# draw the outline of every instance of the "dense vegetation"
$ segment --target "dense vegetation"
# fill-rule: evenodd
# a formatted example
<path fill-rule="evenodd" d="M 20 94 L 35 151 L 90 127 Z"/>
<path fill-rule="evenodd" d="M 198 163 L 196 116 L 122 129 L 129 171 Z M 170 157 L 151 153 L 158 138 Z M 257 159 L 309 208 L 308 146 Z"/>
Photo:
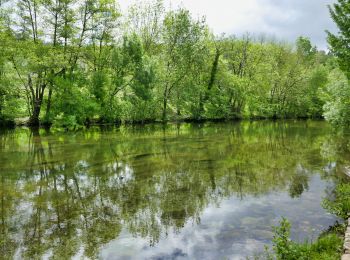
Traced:
<path fill-rule="evenodd" d="M 214 37 L 203 18 L 194 19 L 186 9 L 165 10 L 162 1 L 155 1 L 131 7 L 128 13 L 122 15 L 114 0 L 19 0 L 15 1 L 0 1 L 0 124 L 11 122 L 16 118 L 29 118 L 30 125 L 49 124 L 68 127 L 96 122 L 102 123 L 184 120 L 255 118 L 319 118 L 324 116 L 334 124 L 349 124 L 349 110 L 344 101 L 348 102 L 350 95 L 347 74 L 339 69 L 347 70 L 345 58 L 340 57 L 340 68 L 334 55 L 343 55 L 338 46 L 337 36 L 330 34 L 330 44 L 334 47 L 331 53 L 317 50 L 307 37 L 299 37 L 294 45 L 275 41 L 263 36 L 259 37 L 246 36 L 239 38 L 231 36 Z M 337 22 L 338 13 L 336 8 L 331 14 Z M 339 17 L 340 24 L 345 21 Z"/>

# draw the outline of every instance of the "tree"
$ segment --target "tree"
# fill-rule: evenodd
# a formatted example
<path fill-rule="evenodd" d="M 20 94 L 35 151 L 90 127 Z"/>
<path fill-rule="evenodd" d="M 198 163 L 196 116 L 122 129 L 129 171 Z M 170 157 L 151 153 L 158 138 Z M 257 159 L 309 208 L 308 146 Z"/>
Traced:
<path fill-rule="evenodd" d="M 322 97 L 329 72 L 334 69 L 332 55 L 323 54 L 315 48 L 307 37 L 299 37 L 294 45 L 281 43 L 263 38 L 256 39 L 248 34 L 241 38 L 231 37 L 217 37 L 211 33 L 204 18 L 194 19 L 185 8 L 166 10 L 162 0 L 151 0 L 132 6 L 127 14 L 121 14 L 115 0 L 17 0 L 14 5 L 7 1 L 0 1 L 0 45 L 2 52 L 0 59 L 0 121 L 28 116 L 30 125 L 47 124 L 68 127 L 95 122 L 115 122 L 161 120 L 197 120 L 210 119 L 320 117 L 324 103 L 330 101 Z M 344 66 L 349 60 L 346 54 L 346 19 L 347 6 L 345 1 L 339 1 L 330 12 L 343 30 L 339 36 L 329 35 L 329 41 L 334 44 L 333 51 Z"/>
<path fill-rule="evenodd" d="M 338 62 L 340 67 L 344 72 L 350 80 L 350 31 L 349 32 L 350 24 L 350 2 L 347 0 L 338 0 L 338 2 L 329 7 L 331 17 L 336 24 L 339 30 L 337 35 L 332 33 L 328 31 L 328 41 L 331 50 L 334 55 L 338 58 Z"/>
<path fill-rule="evenodd" d="M 326 119 L 336 126 L 343 126 L 347 127 L 350 126 L 350 87 L 349 82 L 347 78 L 343 72 L 338 69 L 336 69 L 330 74 L 326 92 L 326 103 L 324 107 L 324 115 Z"/>
<path fill-rule="evenodd" d="M 346 0 L 338 0 L 338 2 L 329 7 L 330 14 L 333 20 L 336 24 L 339 30 L 337 35 L 327 32 L 328 36 L 328 41 L 332 53 L 337 59 L 340 68 L 344 73 L 348 79 L 347 81 L 340 72 L 335 69 L 330 76 L 330 82 L 327 88 L 329 97 L 324 108 L 325 110 L 325 118 L 337 126 L 349 126 L 350 120 L 350 108 L 349 100 L 350 86 L 348 81 L 350 78 L 350 30 L 349 32 L 350 24 L 350 3 Z"/>
<path fill-rule="evenodd" d="M 73 15 L 72 13 L 68 11 L 71 5 L 74 4 L 74 0 L 46 0 L 42 2 L 47 14 L 44 18 L 45 22 L 48 26 L 48 30 L 45 32 L 49 33 L 48 37 L 51 37 L 52 46 L 57 50 L 61 48 L 62 42 L 64 43 L 64 54 L 66 51 L 68 38 L 73 37 L 67 32 L 72 31 Z M 55 88 L 54 82 L 54 78 L 52 77 L 49 82 L 48 87 L 48 95 L 46 104 L 46 108 L 45 123 L 50 124 L 52 120 L 51 111 L 52 96 Z M 52 70 L 50 75 L 54 76 L 55 72 Z"/>
<path fill-rule="evenodd" d="M 163 52 L 161 56 L 161 61 L 165 63 L 163 67 L 163 80 L 161 88 L 163 108 L 162 109 L 162 120 L 165 121 L 167 117 L 168 102 L 175 90 L 181 86 L 186 78 L 190 73 L 197 61 L 197 55 L 201 50 L 201 41 L 204 35 L 206 28 L 205 24 L 203 20 L 194 21 L 191 17 L 189 11 L 182 9 L 175 11 L 170 11 L 166 16 L 164 20 L 164 26 L 162 34 L 163 48 Z"/>
<path fill-rule="evenodd" d="M 160 39 L 162 30 L 162 24 L 164 13 L 164 8 L 162 0 L 156 0 L 148 2 L 144 2 L 141 4 L 134 5 L 130 8 L 129 13 L 128 22 L 127 24 L 129 33 L 135 33 L 141 38 L 143 45 L 144 50 L 146 54 L 150 54 L 157 53 L 157 48 L 160 43 Z"/>

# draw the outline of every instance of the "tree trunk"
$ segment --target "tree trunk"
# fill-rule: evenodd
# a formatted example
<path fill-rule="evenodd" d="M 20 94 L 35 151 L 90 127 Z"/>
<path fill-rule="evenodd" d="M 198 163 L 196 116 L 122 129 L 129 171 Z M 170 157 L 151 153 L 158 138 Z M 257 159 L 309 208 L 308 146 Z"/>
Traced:
<path fill-rule="evenodd" d="M 166 111 L 168 103 L 167 96 L 166 92 L 164 92 L 163 103 L 163 114 L 162 119 L 165 123 L 166 119 L 167 115 L 166 116 Z"/>
<path fill-rule="evenodd" d="M 214 85 L 218 69 L 219 61 L 221 54 L 219 48 L 216 48 L 216 52 L 214 60 L 212 66 L 210 77 L 208 84 L 207 89 L 204 94 L 204 98 L 201 93 L 199 104 L 199 117 L 200 119 L 204 111 L 204 104 L 209 98 L 209 93 L 212 88 Z"/>
<path fill-rule="evenodd" d="M 47 123 L 51 123 L 49 122 L 50 120 L 50 113 L 51 107 L 52 91 L 53 93 L 52 89 L 52 85 L 49 89 L 48 98 L 47 102 L 46 113 L 45 118 Z"/>
<path fill-rule="evenodd" d="M 221 55 L 220 51 L 217 47 L 216 51 L 215 58 L 213 62 L 211 73 L 210 79 L 209 81 L 207 90 L 205 98 L 206 99 L 210 98 L 208 97 L 209 93 L 208 93 L 212 88 L 215 82 L 216 77 L 218 69 L 220 55 Z"/>
<path fill-rule="evenodd" d="M 0 93 L 0 119 L 2 117 L 3 109 L 4 100 L 5 100 L 4 96 Z"/>
<path fill-rule="evenodd" d="M 167 110 L 166 112 L 167 108 L 167 99 L 168 98 L 164 97 L 163 102 L 163 109 L 162 120 L 165 122 L 167 118 Z"/>
<path fill-rule="evenodd" d="M 33 112 L 31 116 L 30 115 L 29 124 L 31 126 L 39 126 L 40 122 L 39 123 L 39 118 L 41 107 L 41 102 L 39 100 L 35 100 L 35 103 L 33 108 Z"/>
<path fill-rule="evenodd" d="M 164 123 L 167 119 L 167 107 L 168 91 L 168 86 L 166 83 L 165 89 L 163 95 L 163 107 L 162 120 Z"/>

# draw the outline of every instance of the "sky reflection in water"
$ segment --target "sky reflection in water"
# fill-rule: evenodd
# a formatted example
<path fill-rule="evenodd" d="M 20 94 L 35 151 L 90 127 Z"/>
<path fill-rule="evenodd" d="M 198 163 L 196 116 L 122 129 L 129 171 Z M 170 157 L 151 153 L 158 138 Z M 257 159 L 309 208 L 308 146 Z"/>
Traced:
<path fill-rule="evenodd" d="M 145 127 L 126 127 L 107 129 L 91 129 L 75 133 L 46 132 L 42 130 L 35 132 L 23 128 L 0 133 L 0 157 L 1 241 L 0 254 L 6 257 L 37 258 L 60 258 L 83 257 L 110 259 L 148 258 L 153 259 L 209 259 L 227 257 L 231 259 L 239 259 L 258 252 L 271 243 L 272 229 L 283 215 L 293 221 L 292 237 L 301 241 L 314 238 L 325 228 L 335 223 L 336 218 L 321 208 L 322 199 L 330 194 L 335 183 L 344 176 L 344 167 L 349 165 L 348 139 L 334 134 L 325 122 L 249 122 L 218 124 L 149 125 Z"/>

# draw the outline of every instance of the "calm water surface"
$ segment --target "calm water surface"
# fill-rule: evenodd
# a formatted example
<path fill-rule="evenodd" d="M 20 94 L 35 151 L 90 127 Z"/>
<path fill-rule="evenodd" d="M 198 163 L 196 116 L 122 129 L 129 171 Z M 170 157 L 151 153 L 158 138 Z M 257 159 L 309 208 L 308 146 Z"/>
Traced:
<path fill-rule="evenodd" d="M 0 137 L 0 253 L 4 258 L 31 259 L 35 258 L 146 259 L 242 259 L 262 251 L 265 245 L 270 245 L 273 234 L 271 226 L 276 225 L 283 215 L 291 220 L 293 239 L 301 241 L 313 239 L 338 219 L 327 213 L 321 206 L 322 199 L 330 195 L 337 181 L 345 176 L 345 172 L 350 163 L 348 138 L 334 134 L 325 122 L 306 122 L 251 122 L 210 124 L 150 125 L 143 127 L 124 127 L 108 129 L 95 128 L 74 133 L 36 131 L 20 128 L 9 131 L 2 130 Z"/>

